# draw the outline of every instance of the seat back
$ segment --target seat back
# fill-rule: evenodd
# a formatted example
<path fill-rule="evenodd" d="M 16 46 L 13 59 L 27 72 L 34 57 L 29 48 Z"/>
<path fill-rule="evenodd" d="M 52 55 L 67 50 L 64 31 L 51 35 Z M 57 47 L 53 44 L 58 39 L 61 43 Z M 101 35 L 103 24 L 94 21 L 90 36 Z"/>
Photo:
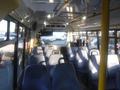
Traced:
<path fill-rule="evenodd" d="M 71 61 L 74 57 L 74 55 L 70 46 L 68 49 L 67 47 L 68 56 L 69 54 L 69 58 Z"/>
<path fill-rule="evenodd" d="M 60 54 L 54 54 L 50 56 L 49 61 L 49 65 L 57 65 L 59 63 L 59 59 L 63 56 Z"/>
<path fill-rule="evenodd" d="M 37 47 L 37 53 L 39 54 L 43 54 L 43 50 L 42 47 L 38 46 L 40 47 Z"/>
<path fill-rule="evenodd" d="M 45 67 L 46 66 L 38 65 L 30 65 L 32 66 L 28 66 L 25 70 L 23 78 L 22 86 L 22 90 L 50 90 L 50 76 L 47 71 Z"/>
<path fill-rule="evenodd" d="M 43 61 L 45 61 L 45 58 L 43 54 L 39 54 L 41 55 L 31 55 L 28 61 L 28 65 L 38 64 Z"/>
<path fill-rule="evenodd" d="M 32 55 L 36 55 L 43 54 L 43 51 L 41 47 L 34 47 L 32 51 Z"/>
<path fill-rule="evenodd" d="M 87 73 L 89 69 L 88 66 L 88 61 L 87 52 L 86 52 L 83 50 L 79 49 L 76 53 L 75 58 L 76 58 L 75 61 L 75 66 L 77 69 L 76 70 L 82 73 Z"/>
<path fill-rule="evenodd" d="M 119 59 L 117 55 L 108 55 L 107 67 L 108 69 L 112 68 L 117 65 L 119 65 Z M 93 61 L 99 65 L 100 65 L 100 55 L 96 55 L 94 56 L 93 54 L 92 59 L 92 60 L 95 60 Z M 94 58 L 95 59 L 93 59 L 93 58 Z"/>
<path fill-rule="evenodd" d="M 81 90 L 79 84 L 79 83 L 77 79 L 75 71 L 72 65 L 70 64 L 60 64 L 56 66 L 54 70 L 52 78 L 53 78 L 52 86 L 53 90 Z"/>
<path fill-rule="evenodd" d="M 0 65 L 0 90 L 13 90 L 12 86 L 14 85 L 12 85 L 13 79 L 13 70 L 12 61 L 3 61 L 3 64 Z"/>
<path fill-rule="evenodd" d="M 112 77 L 114 74 L 115 76 L 115 74 L 120 68 L 119 59 L 117 55 L 108 55 L 107 66 L 107 77 L 109 73 L 109 77 Z M 92 54 L 91 59 L 89 62 L 90 71 L 92 72 L 92 76 L 94 77 L 93 73 L 94 74 L 98 75 L 98 72 L 100 64 L 100 55 L 93 55 Z"/>

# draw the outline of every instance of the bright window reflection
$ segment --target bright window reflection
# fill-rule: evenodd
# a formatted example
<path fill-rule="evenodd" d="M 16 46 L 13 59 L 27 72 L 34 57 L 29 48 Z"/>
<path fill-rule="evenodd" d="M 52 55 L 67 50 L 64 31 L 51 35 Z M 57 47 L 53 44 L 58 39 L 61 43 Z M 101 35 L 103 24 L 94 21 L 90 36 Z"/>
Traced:
<path fill-rule="evenodd" d="M 120 38 L 120 31 L 117 31 L 117 37 Z"/>
<path fill-rule="evenodd" d="M 114 37 L 115 35 L 115 34 L 114 30 L 110 31 L 109 30 L 109 35 L 110 37 Z"/>
<path fill-rule="evenodd" d="M 118 51 L 117 52 L 120 56 L 120 39 L 117 40 L 117 45 L 116 46 Z"/>
<path fill-rule="evenodd" d="M 58 45 L 66 45 L 66 42 L 67 36 L 66 32 L 53 32 L 53 36 L 42 36 L 41 39 L 44 44 Z"/>
<path fill-rule="evenodd" d="M 109 44 L 108 53 L 111 54 L 115 54 L 115 39 L 114 38 L 110 38 L 109 40 Z"/>
<path fill-rule="evenodd" d="M 16 38 L 15 27 L 16 29 L 16 24 L 14 22 L 10 22 L 10 34 L 9 39 L 12 40 Z"/>
<path fill-rule="evenodd" d="M 0 20 L 0 41 L 2 41 L 6 40 L 7 36 L 6 33 L 7 35 L 7 21 L 6 20 L 2 20 L 1 22 Z"/>
<path fill-rule="evenodd" d="M 7 45 L 3 47 L 0 48 L 0 52 L 1 58 L 3 61 L 6 60 L 13 60 L 14 56 L 13 58 L 14 54 L 14 44 L 10 44 L 8 45 Z"/>

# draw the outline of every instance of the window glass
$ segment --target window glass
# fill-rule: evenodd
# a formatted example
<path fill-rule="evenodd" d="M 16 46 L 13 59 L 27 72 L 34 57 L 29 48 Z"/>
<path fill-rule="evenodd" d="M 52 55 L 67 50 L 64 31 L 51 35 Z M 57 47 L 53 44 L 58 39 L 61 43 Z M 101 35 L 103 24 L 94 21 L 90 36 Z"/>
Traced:
<path fill-rule="evenodd" d="M 120 56 L 120 39 L 117 39 L 117 50 L 118 50 L 117 52 Z"/>
<path fill-rule="evenodd" d="M 21 27 L 19 27 L 19 32 L 18 37 L 19 35 L 18 46 L 18 76 L 19 76 L 22 70 L 22 63 L 23 51 L 24 37 L 24 31 L 25 31 L 24 27 L 19 26 Z"/>
<path fill-rule="evenodd" d="M 88 36 L 97 36 L 97 33 L 95 32 L 88 32 Z"/>
<path fill-rule="evenodd" d="M 120 31 L 117 31 L 117 37 L 120 38 Z"/>
<path fill-rule="evenodd" d="M 16 24 L 14 22 L 10 22 L 10 32 L 9 39 L 12 40 L 16 38 L 16 34 L 15 30 L 16 28 Z"/>
<path fill-rule="evenodd" d="M 86 32 L 81 32 L 79 33 L 80 39 L 81 39 L 84 40 L 82 39 L 86 40 Z"/>
<path fill-rule="evenodd" d="M 115 54 L 115 39 L 114 38 L 110 38 L 109 40 L 108 53 L 111 54 Z"/>
<path fill-rule="evenodd" d="M 23 39 L 19 39 L 18 44 L 18 75 L 19 77 L 21 70 L 22 72 L 22 63 L 23 51 Z"/>
<path fill-rule="evenodd" d="M 66 32 L 53 32 L 53 36 L 42 36 L 41 38 L 41 42 L 42 44 L 53 45 L 63 46 L 67 44 L 66 40 L 67 38 Z"/>
<path fill-rule="evenodd" d="M 24 31 L 25 31 L 24 27 L 21 27 L 20 25 L 19 30 L 19 38 L 23 38 L 24 36 Z"/>
<path fill-rule="evenodd" d="M 89 49 L 97 48 L 97 37 L 89 37 L 88 40 L 88 45 Z"/>
<path fill-rule="evenodd" d="M 115 35 L 115 31 L 113 30 L 111 31 L 109 31 L 109 37 L 114 37 Z"/>
<path fill-rule="evenodd" d="M 23 44 L 24 36 L 25 28 L 23 27 L 19 27 L 19 36 L 18 47 L 19 49 L 23 49 Z"/>
<path fill-rule="evenodd" d="M 88 46 L 89 49 L 97 48 L 98 47 L 97 42 L 97 33 L 94 31 L 90 31 L 92 32 L 87 32 L 88 36 L 87 38 Z"/>
<path fill-rule="evenodd" d="M 0 55 L 1 53 L 3 57 L 2 60 L 13 60 L 14 52 L 14 44 L 10 44 L 8 45 L 7 45 L 3 47 L 0 48 Z"/>
<path fill-rule="evenodd" d="M 7 21 L 6 20 L 2 20 L 1 22 L 0 20 L 0 41 L 5 41 L 7 38 Z"/>
<path fill-rule="evenodd" d="M 99 37 L 101 37 L 101 31 L 99 31 L 98 34 Z"/>

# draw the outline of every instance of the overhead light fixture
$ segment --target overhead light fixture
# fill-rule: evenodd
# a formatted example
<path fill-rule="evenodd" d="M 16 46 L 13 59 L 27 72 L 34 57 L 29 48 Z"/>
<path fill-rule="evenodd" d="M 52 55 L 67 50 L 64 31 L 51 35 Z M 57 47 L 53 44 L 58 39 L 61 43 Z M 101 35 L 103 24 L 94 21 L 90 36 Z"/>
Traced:
<path fill-rule="evenodd" d="M 67 12 L 73 12 L 73 7 L 71 6 L 67 6 L 66 9 Z"/>
<path fill-rule="evenodd" d="M 29 16 L 30 15 L 27 15 L 23 18 L 27 19 Z"/>
<path fill-rule="evenodd" d="M 49 0 L 49 3 L 54 3 L 54 0 Z"/>
<path fill-rule="evenodd" d="M 71 7 L 73 6 L 69 7 L 70 12 L 73 12 L 73 7 Z"/>
<path fill-rule="evenodd" d="M 23 24 L 24 20 L 24 19 L 22 19 L 21 21 Z"/>
<path fill-rule="evenodd" d="M 44 23 L 45 27 L 47 24 L 47 22 L 45 20 Z"/>
<path fill-rule="evenodd" d="M 50 13 L 49 15 L 48 13 L 47 18 L 50 19 L 51 17 Z"/>
<path fill-rule="evenodd" d="M 68 5 L 66 8 L 67 13 L 68 12 L 70 12 L 70 9 Z"/>
<path fill-rule="evenodd" d="M 68 23 L 67 21 L 66 26 L 70 24 Z"/>
<path fill-rule="evenodd" d="M 29 22 L 30 22 L 30 20 L 26 21 Z"/>
<path fill-rule="evenodd" d="M 84 16 L 83 15 L 82 20 L 86 20 L 87 18 L 88 17 Z"/>
<path fill-rule="evenodd" d="M 16 11 L 12 11 L 11 14 L 14 14 L 15 12 Z"/>

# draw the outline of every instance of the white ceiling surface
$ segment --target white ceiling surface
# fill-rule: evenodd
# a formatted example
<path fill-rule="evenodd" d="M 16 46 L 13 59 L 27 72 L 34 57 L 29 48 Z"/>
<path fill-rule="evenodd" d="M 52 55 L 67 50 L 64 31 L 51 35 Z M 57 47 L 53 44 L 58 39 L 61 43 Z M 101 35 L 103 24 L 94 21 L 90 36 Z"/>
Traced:
<path fill-rule="evenodd" d="M 49 0 L 23 0 L 23 2 L 27 8 L 28 8 L 33 11 L 32 12 L 30 15 L 31 16 L 30 20 L 32 18 L 31 22 L 32 21 L 36 21 L 38 24 L 38 26 L 39 30 L 41 26 L 42 28 L 42 26 L 45 20 L 46 21 L 50 23 L 54 23 L 63 21 L 64 23 L 64 19 L 61 18 L 61 21 L 59 18 L 61 17 L 55 17 L 51 19 L 47 19 L 47 15 L 49 14 L 54 15 L 55 11 L 54 10 L 59 8 L 63 3 L 62 4 L 63 0 L 53 0 L 56 2 L 54 3 L 49 3 Z"/>
<path fill-rule="evenodd" d="M 41 25 L 42 23 L 43 25 L 43 23 L 47 18 L 46 19 L 47 14 L 53 14 L 56 12 L 54 11 L 53 11 L 58 4 L 58 3 L 49 3 L 33 2 L 34 1 L 45 1 L 43 0 L 23 0 L 23 2 L 20 7 L 15 11 L 19 13 L 16 14 L 19 14 L 23 18 L 27 15 L 31 16 L 27 19 L 31 19 L 33 22 L 34 20 L 38 22 L 39 26 L 40 29 Z M 100 21 L 101 19 L 99 14 L 98 16 L 94 16 L 90 18 L 88 18 L 85 22 L 83 26 L 83 23 L 80 21 L 74 22 L 72 25 L 74 29 L 78 30 L 82 28 L 82 29 L 96 27 L 100 26 Z M 112 12 L 110 16 L 111 17 L 110 20 L 110 24 L 120 24 L 120 9 L 117 10 Z M 58 22 L 56 23 L 62 22 L 60 23 L 65 22 L 63 23 L 67 22 L 67 20 L 64 16 L 64 18 L 62 17 L 55 17 L 50 20 L 47 20 L 51 23 L 55 23 Z M 79 11 L 78 10 L 76 11 L 76 8 L 74 12 L 78 12 L 82 12 L 83 10 L 83 9 L 79 7 L 78 6 L 78 5 L 81 6 L 80 2 L 78 2 L 79 0 L 72 0 L 74 1 L 73 5 L 75 6 L 73 7 L 78 7 L 77 9 L 79 8 Z M 119 7 L 120 1 L 120 0 L 111 0 L 111 8 L 118 7 Z M 96 6 L 96 8 L 98 8 L 97 11 L 98 14 L 100 11 L 100 4 L 98 7 L 95 5 L 98 5 L 96 4 L 94 5 L 89 5 L 89 8 L 92 8 L 88 10 L 91 10 L 89 11 L 93 13 L 88 13 L 90 16 L 94 13 L 93 12 L 95 10 L 92 10 L 93 6 Z M 62 4 L 64 3 L 59 3 L 59 4 L 58 9 Z M 80 18 L 83 15 L 79 15 Z M 58 1 L 58 0 L 54 0 L 54 1 Z M 61 0 L 59 0 L 59 1 L 63 1 Z M 94 1 L 95 1 L 95 0 L 91 0 Z M 83 0 L 80 0 L 81 1 Z M 100 0 L 97 0 L 98 1 Z"/>
<path fill-rule="evenodd" d="M 48 13 L 53 13 L 53 11 L 56 5 L 56 3 L 45 3 L 39 2 L 35 2 L 32 0 L 23 0 L 23 1 L 26 5 L 27 7 L 31 8 L 34 12 L 37 11 L 44 11 Z M 40 1 L 42 0 L 37 0 Z"/>
<path fill-rule="evenodd" d="M 72 22 L 72 28 L 73 26 L 74 30 L 78 31 L 79 30 L 93 30 L 100 29 L 101 23 L 101 14 L 93 16 L 89 18 L 88 17 L 86 21 L 82 23 L 81 20 L 77 20 L 79 21 L 76 20 L 73 24 Z M 112 26 L 120 25 L 120 5 L 119 7 L 120 3 L 120 0 L 111 0 L 110 9 L 110 28 L 112 28 Z M 99 9 L 99 14 L 101 12 Z M 92 14 L 91 12 L 91 14 L 90 17 Z"/>

